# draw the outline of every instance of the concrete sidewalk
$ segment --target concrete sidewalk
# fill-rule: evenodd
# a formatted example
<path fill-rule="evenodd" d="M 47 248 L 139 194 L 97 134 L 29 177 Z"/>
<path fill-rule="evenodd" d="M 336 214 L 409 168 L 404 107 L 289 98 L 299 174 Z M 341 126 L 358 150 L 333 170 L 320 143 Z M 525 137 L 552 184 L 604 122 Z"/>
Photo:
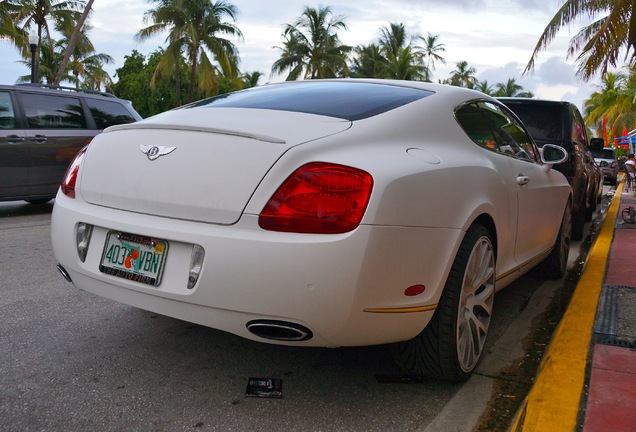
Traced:
<path fill-rule="evenodd" d="M 585 268 L 565 314 L 556 330 L 539 369 L 535 382 L 517 414 L 511 430 L 529 432 L 533 431 L 636 432 L 636 223 L 627 223 L 622 219 L 623 210 L 631 206 L 636 208 L 636 200 L 633 191 L 625 192 L 622 182 L 617 188 L 589 257 Z"/>

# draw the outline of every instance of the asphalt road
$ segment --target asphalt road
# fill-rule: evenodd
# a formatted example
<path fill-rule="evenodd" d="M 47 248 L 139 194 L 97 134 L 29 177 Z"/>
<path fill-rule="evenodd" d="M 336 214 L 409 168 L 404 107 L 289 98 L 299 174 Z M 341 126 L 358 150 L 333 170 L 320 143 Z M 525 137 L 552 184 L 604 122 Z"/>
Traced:
<path fill-rule="evenodd" d="M 500 390 L 498 379 L 511 380 L 507 371 L 528 356 L 524 338 L 533 332 L 533 319 L 542 314 L 566 281 L 546 282 L 530 274 L 495 296 L 495 312 L 487 345 L 488 353 L 475 375 L 465 385 L 426 380 L 412 383 L 380 383 L 376 376 L 400 374 L 393 364 L 387 347 L 327 349 L 282 347 L 248 341 L 229 334 L 136 309 L 77 290 L 58 274 L 50 243 L 50 203 L 39 207 L 14 202 L 0 204 L 0 389 L 0 430 L 5 431 L 151 431 L 253 431 L 260 430 L 307 431 L 472 430 Z M 245 397 L 249 377 L 282 379 L 282 399 Z M 574 267 L 580 259 L 576 246 L 570 256 Z M 505 430 L 505 418 L 497 425 Z"/>

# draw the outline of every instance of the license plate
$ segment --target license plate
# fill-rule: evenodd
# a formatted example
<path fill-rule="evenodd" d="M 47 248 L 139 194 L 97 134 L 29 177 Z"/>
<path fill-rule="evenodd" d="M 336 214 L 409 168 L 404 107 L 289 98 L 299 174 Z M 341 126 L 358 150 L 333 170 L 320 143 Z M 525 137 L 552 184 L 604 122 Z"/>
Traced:
<path fill-rule="evenodd" d="M 167 241 L 138 235 L 114 231 L 110 231 L 107 236 L 99 268 L 100 272 L 122 278 L 154 286 L 159 286 L 161 279 L 163 267 L 168 247 Z"/>

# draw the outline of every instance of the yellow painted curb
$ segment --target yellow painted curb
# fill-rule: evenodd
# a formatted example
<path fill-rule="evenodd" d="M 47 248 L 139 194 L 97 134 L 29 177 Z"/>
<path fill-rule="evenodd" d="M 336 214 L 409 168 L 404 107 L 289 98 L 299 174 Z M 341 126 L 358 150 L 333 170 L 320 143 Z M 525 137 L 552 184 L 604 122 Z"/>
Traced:
<path fill-rule="evenodd" d="M 514 420 L 511 431 L 520 432 L 548 431 L 555 432 L 559 431 L 572 432 L 576 429 L 580 399 L 584 388 L 587 359 L 597 307 L 604 280 L 607 259 L 613 237 L 623 184 L 619 183 L 598 236 L 593 246 L 583 272 L 564 315 L 553 336 L 549 347 L 540 365 L 536 380 L 524 401 Z"/>

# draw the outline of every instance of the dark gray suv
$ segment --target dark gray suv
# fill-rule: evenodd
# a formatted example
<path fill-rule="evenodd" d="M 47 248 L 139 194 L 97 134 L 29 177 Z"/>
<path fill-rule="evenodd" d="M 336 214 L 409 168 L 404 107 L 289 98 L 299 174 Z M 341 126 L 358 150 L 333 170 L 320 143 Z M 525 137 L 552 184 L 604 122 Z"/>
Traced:
<path fill-rule="evenodd" d="M 585 221 L 590 221 L 602 197 L 602 175 L 588 148 L 587 130 L 579 110 L 574 104 L 563 101 L 552 101 L 524 98 L 497 98 L 511 109 L 524 124 L 539 147 L 547 143 L 559 145 L 567 151 L 569 156 L 568 161 L 553 167 L 565 175 L 573 189 L 572 222 L 572 239 L 581 241 L 583 234 Z"/>
<path fill-rule="evenodd" d="M 0 85 L 0 201 L 23 200 L 32 203 L 42 203 L 54 198 L 65 171 L 77 152 L 106 127 L 117 124 L 134 122 L 141 119 L 130 103 L 107 93 L 93 92 L 61 87 L 51 87 L 39 85 Z"/>

